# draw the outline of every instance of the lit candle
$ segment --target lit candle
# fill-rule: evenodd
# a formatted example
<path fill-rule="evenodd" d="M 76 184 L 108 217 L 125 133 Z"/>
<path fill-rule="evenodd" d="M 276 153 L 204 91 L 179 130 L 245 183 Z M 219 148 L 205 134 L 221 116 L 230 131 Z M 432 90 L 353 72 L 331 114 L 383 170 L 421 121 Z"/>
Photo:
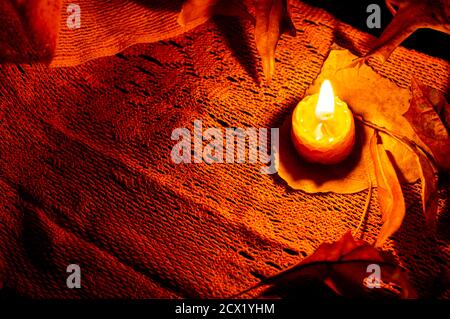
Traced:
<path fill-rule="evenodd" d="M 334 95 L 330 81 L 325 80 L 321 86 L 320 93 L 308 96 L 298 103 L 293 113 L 291 134 L 294 146 L 299 154 L 307 161 L 325 164 L 332 164 L 337 163 L 345 159 L 350 153 L 353 147 L 355 140 L 355 129 L 353 116 L 346 103 Z"/>

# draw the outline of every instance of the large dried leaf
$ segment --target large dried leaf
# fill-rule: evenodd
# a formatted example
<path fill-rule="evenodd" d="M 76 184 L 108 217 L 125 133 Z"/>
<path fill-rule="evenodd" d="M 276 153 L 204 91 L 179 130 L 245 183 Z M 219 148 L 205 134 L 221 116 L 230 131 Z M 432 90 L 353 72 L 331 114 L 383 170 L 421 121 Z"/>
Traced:
<path fill-rule="evenodd" d="M 256 0 L 255 3 L 256 21 L 255 34 L 256 46 L 261 57 L 265 76 L 268 81 L 272 79 L 275 69 L 275 50 L 281 34 L 286 32 L 293 36 L 295 35 L 296 31 L 288 11 L 288 0 Z"/>
<path fill-rule="evenodd" d="M 417 30 L 423 28 L 428 28 L 448 33 L 450 33 L 449 0 L 386 0 L 387 5 L 395 15 L 393 19 L 381 35 L 374 43 L 371 49 L 363 59 L 374 57 L 380 58 L 383 62 L 388 59 L 392 52 L 409 36 Z M 393 7 L 395 6 L 399 8 L 396 11 Z"/>
<path fill-rule="evenodd" d="M 352 237 L 351 232 L 347 232 L 340 240 L 330 244 L 322 243 L 314 253 L 295 266 L 264 280 L 256 286 L 245 291 L 248 291 L 263 286 L 270 286 L 261 295 L 265 296 L 292 297 L 303 289 L 308 288 L 311 281 L 322 282 L 339 295 L 347 297 L 363 297 L 372 294 L 378 289 L 369 289 L 366 285 L 366 278 L 371 274 L 367 272 L 367 267 L 371 264 L 379 265 L 381 269 L 381 280 L 383 284 L 395 284 L 401 288 L 401 298 L 413 298 L 416 294 L 409 284 L 405 275 L 396 264 L 391 256 L 376 249 L 366 242 L 361 240 L 357 241 Z"/>
<path fill-rule="evenodd" d="M 431 151 L 435 162 L 441 170 L 448 170 L 450 151 L 450 141 L 448 133 L 450 110 L 450 106 L 443 95 L 436 90 L 420 84 L 413 79 L 411 87 L 412 97 L 409 109 L 404 115 L 419 136 Z M 421 195 L 424 214 L 428 225 L 434 228 L 438 209 L 438 180 L 436 174 L 436 169 L 428 157 L 419 149 L 417 149 L 418 162 L 421 174 L 421 180 L 422 190 Z"/>
<path fill-rule="evenodd" d="M 409 89 L 404 89 L 373 71 L 370 67 L 364 65 L 358 70 L 353 68 L 341 69 L 357 57 L 346 50 L 332 50 L 324 64 L 319 75 L 313 84 L 307 91 L 305 96 L 319 92 L 321 85 L 325 79 L 329 79 L 332 83 L 335 94 L 348 104 L 355 116 L 356 136 L 355 148 L 348 159 L 338 165 L 323 166 L 307 163 L 300 158 L 292 144 L 290 134 L 290 118 L 286 119 L 280 130 L 280 139 L 278 163 L 278 173 L 287 183 L 290 187 L 311 193 L 320 192 L 355 193 L 368 188 L 368 171 L 374 188 L 377 184 L 373 171 L 373 165 L 370 154 L 369 141 L 374 131 L 369 127 L 362 124 L 361 118 L 395 133 L 413 140 L 418 143 L 422 144 L 409 123 L 403 116 L 404 112 L 409 108 L 410 94 Z M 401 183 L 409 183 L 417 181 L 420 177 L 420 173 L 417 167 L 417 158 L 413 151 L 403 143 L 388 136 L 383 136 L 384 147 L 393 155 L 396 169 Z"/>
<path fill-rule="evenodd" d="M 252 20 L 255 24 L 255 37 L 257 49 L 262 59 L 263 68 L 266 79 L 270 82 L 274 74 L 275 68 L 275 50 L 281 34 L 288 33 L 295 36 L 296 31 L 290 16 L 288 8 L 288 0 L 255 0 L 255 18 L 249 14 L 244 4 L 239 0 L 226 1 L 224 0 L 188 0 L 184 4 L 178 19 L 179 24 L 183 26 L 188 26 L 194 24 L 198 25 L 206 21 L 214 15 L 223 15 L 240 16 Z"/>
<path fill-rule="evenodd" d="M 1 0 L 0 5 L 0 62 L 13 62 L 18 63 L 40 61 L 49 62 L 54 54 L 58 32 L 58 28 L 60 21 L 61 0 L 31 0 L 27 1 L 11 0 Z"/>
<path fill-rule="evenodd" d="M 390 159 L 380 140 L 380 138 L 377 132 L 371 137 L 370 146 L 371 154 L 374 164 L 377 183 L 378 197 L 380 208 L 382 214 L 383 224 L 377 239 L 376 246 L 379 247 L 383 245 L 387 238 L 396 232 L 401 225 L 405 214 L 405 204 L 401 186 L 394 168 Z"/>
<path fill-rule="evenodd" d="M 448 114 L 450 107 L 443 97 L 436 94 L 436 92 L 424 86 L 413 80 L 411 87 L 412 96 L 409 109 L 404 113 L 404 117 L 408 120 L 419 137 L 431 151 L 439 169 L 446 171 L 450 171 L 450 138 L 447 127 L 444 122 L 448 120 Z M 439 116 L 438 112 L 442 113 L 443 119 Z"/>

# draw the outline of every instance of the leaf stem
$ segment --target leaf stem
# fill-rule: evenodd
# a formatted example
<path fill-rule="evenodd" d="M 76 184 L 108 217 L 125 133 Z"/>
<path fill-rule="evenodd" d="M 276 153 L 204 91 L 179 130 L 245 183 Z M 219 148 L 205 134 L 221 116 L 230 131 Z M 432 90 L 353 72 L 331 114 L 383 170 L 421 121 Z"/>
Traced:
<path fill-rule="evenodd" d="M 421 146 L 414 141 L 407 137 L 391 131 L 384 127 L 378 125 L 368 120 L 364 119 L 364 117 L 358 114 L 354 113 L 354 117 L 367 126 L 382 132 L 399 141 L 406 145 L 410 150 L 414 152 L 419 151 L 423 153 L 432 164 L 435 167 L 437 167 L 435 160 L 432 154 L 427 151 Z"/>
<path fill-rule="evenodd" d="M 363 212 L 361 216 L 360 221 L 354 233 L 354 234 L 356 238 L 356 235 L 360 229 L 364 221 L 366 214 L 367 216 L 368 209 L 370 205 L 371 198 L 372 192 L 372 182 L 370 178 L 370 176 L 368 176 L 369 183 L 368 194 L 366 200 L 365 206 Z"/>

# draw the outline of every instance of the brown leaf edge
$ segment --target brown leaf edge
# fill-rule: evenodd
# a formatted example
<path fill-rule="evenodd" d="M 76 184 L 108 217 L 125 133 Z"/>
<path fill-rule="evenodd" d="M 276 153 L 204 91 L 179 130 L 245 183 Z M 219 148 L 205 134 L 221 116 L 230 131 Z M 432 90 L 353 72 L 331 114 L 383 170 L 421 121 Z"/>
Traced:
<path fill-rule="evenodd" d="M 411 91 L 412 97 L 410 107 L 403 115 L 408 121 L 418 136 L 429 148 L 435 162 L 431 162 L 424 153 L 420 151 L 416 152 L 421 173 L 422 190 L 421 194 L 424 214 L 428 225 L 435 229 L 438 209 L 438 170 L 444 171 L 448 170 L 448 159 L 450 155 L 450 140 L 448 130 L 448 120 L 450 107 L 444 96 L 434 89 L 422 85 L 413 77 L 411 85 Z"/>
<path fill-rule="evenodd" d="M 322 243 L 314 253 L 298 264 L 264 280 L 259 283 L 234 295 L 230 298 L 236 298 L 266 285 L 268 288 L 260 294 L 260 297 L 271 296 L 271 292 L 295 288 L 301 289 L 301 285 L 305 284 L 313 279 L 321 281 L 338 295 L 346 297 L 360 297 L 371 290 L 365 287 L 364 279 L 370 274 L 365 272 L 369 264 L 378 264 L 381 269 L 383 287 L 392 287 L 392 284 L 399 286 L 401 290 L 400 297 L 404 299 L 416 298 L 416 291 L 409 283 L 407 277 L 395 262 L 393 256 L 386 252 L 380 251 L 363 240 L 355 240 L 349 230 L 339 241 L 331 243 Z"/>
<path fill-rule="evenodd" d="M 437 216 L 438 210 L 438 202 L 439 198 L 438 189 L 438 178 L 436 174 L 436 170 L 426 156 L 422 152 L 418 151 L 416 153 L 417 157 L 418 165 L 421 172 L 421 191 L 422 209 L 425 216 L 426 222 L 431 229 L 435 229 L 436 225 Z"/>
<path fill-rule="evenodd" d="M 368 179 L 369 185 L 368 192 L 365 205 L 362 213 L 361 216 L 359 223 L 354 232 L 355 237 L 361 228 L 370 206 L 370 202 L 372 197 L 373 185 L 369 175 L 368 174 Z"/>
<path fill-rule="evenodd" d="M 390 158 L 389 159 L 388 154 L 384 148 L 379 135 L 376 129 L 370 141 L 370 152 L 374 164 L 377 183 L 378 199 L 382 216 L 383 223 L 375 245 L 377 247 L 381 247 L 387 239 L 399 229 L 403 221 L 405 214 L 405 203 L 402 190 L 395 170 Z"/>
<path fill-rule="evenodd" d="M 440 95 L 432 89 L 421 84 L 413 78 L 411 84 L 411 100 L 409 108 L 403 115 L 422 141 L 430 150 L 434 158 L 438 168 L 442 171 L 450 171 L 450 142 L 449 127 L 445 125 L 449 116 L 450 107 L 444 97 Z"/>

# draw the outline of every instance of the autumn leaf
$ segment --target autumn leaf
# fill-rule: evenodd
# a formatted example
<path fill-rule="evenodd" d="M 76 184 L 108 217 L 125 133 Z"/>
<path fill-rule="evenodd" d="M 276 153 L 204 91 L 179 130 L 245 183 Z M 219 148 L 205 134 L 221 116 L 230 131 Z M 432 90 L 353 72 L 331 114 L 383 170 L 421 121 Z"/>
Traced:
<path fill-rule="evenodd" d="M 418 158 L 418 162 L 419 168 L 421 172 L 421 185 L 422 189 L 421 191 L 422 207 L 425 217 L 427 224 L 434 229 L 438 210 L 438 182 L 436 174 L 436 171 L 430 161 L 424 153 L 417 149 L 416 153 Z"/>
<path fill-rule="evenodd" d="M 183 26 L 186 26 L 192 23 L 202 24 L 215 15 L 234 16 L 239 16 L 251 20 L 254 24 L 254 19 L 252 15 L 249 14 L 244 4 L 239 0 L 231 0 L 227 1 L 219 0 L 189 0 L 184 3 L 181 11 L 178 17 L 178 23 Z"/>
<path fill-rule="evenodd" d="M 261 56 L 265 77 L 270 82 L 274 74 L 275 68 L 275 50 L 281 34 L 287 33 L 295 37 L 296 31 L 288 11 L 288 0 L 256 0 L 255 4 L 256 18 L 255 37 L 257 50 Z"/>
<path fill-rule="evenodd" d="M 348 297 L 364 297 L 380 291 L 368 288 L 370 273 L 367 269 L 369 265 L 379 266 L 381 278 L 380 288 L 388 295 L 396 292 L 385 288 L 396 286 L 400 288 L 400 298 L 411 298 L 415 297 L 415 291 L 409 284 L 406 276 L 396 264 L 391 255 L 381 252 L 363 240 L 355 240 L 349 231 L 339 240 L 333 243 L 322 243 L 314 253 L 295 266 L 264 280 L 257 285 L 239 294 L 240 295 L 256 288 L 268 286 L 262 293 L 260 297 L 286 297 L 293 296 L 304 288 L 309 286 L 311 282 L 323 283 L 337 295 Z"/>
<path fill-rule="evenodd" d="M 445 100 L 442 95 L 437 94 L 436 91 L 420 84 L 413 78 L 411 86 L 411 90 L 412 96 L 410 106 L 408 110 L 404 115 L 411 125 L 416 133 L 419 137 L 431 151 L 437 165 L 440 170 L 446 171 L 450 171 L 450 138 L 448 130 L 445 123 L 448 119 L 450 110 L 450 106 Z M 439 115 L 438 112 L 442 114 L 442 119 Z"/>
<path fill-rule="evenodd" d="M 416 153 L 418 157 L 418 162 L 421 173 L 421 180 L 422 190 L 421 195 L 423 210 L 427 223 L 434 228 L 438 209 L 438 179 L 436 175 L 436 169 L 433 163 L 434 162 L 440 170 L 448 171 L 450 168 L 449 160 L 450 156 L 450 140 L 448 131 L 450 114 L 450 106 L 443 95 L 436 90 L 422 85 L 413 79 L 411 86 L 411 90 L 412 96 L 410 106 L 404 116 L 409 122 L 418 136 L 430 149 L 434 159 L 432 163 L 422 150 L 416 149 Z"/>
<path fill-rule="evenodd" d="M 251 20 L 255 26 L 255 37 L 257 49 L 262 59 L 263 68 L 266 79 L 270 82 L 274 74 L 275 68 L 275 52 L 277 44 L 281 34 L 286 33 L 294 36 L 296 31 L 289 13 L 288 0 L 255 0 L 255 17 L 249 14 L 247 9 L 241 0 L 233 0 L 229 1 L 221 0 L 189 0 L 184 3 L 178 19 L 178 23 L 183 26 L 190 24 L 199 24 L 203 23 L 215 15 L 239 16 Z"/>
<path fill-rule="evenodd" d="M 378 133 L 376 130 L 370 141 L 370 150 L 374 165 L 377 184 L 378 196 L 380 208 L 382 215 L 383 223 L 376 242 L 376 247 L 382 246 L 388 237 L 395 233 L 401 225 L 405 214 L 405 204 L 403 194 L 396 172 L 389 157 L 380 140 Z"/>
<path fill-rule="evenodd" d="M 450 34 L 450 19 L 448 15 L 448 8 L 450 4 L 450 0 L 386 0 L 386 4 L 390 10 L 395 15 L 393 19 L 380 36 L 374 43 L 371 49 L 362 59 L 364 61 L 371 57 L 379 58 L 383 62 L 388 59 L 392 52 L 407 38 L 418 29 L 424 28 L 428 28 L 444 32 Z M 398 7 L 397 11 L 393 6 Z"/>

